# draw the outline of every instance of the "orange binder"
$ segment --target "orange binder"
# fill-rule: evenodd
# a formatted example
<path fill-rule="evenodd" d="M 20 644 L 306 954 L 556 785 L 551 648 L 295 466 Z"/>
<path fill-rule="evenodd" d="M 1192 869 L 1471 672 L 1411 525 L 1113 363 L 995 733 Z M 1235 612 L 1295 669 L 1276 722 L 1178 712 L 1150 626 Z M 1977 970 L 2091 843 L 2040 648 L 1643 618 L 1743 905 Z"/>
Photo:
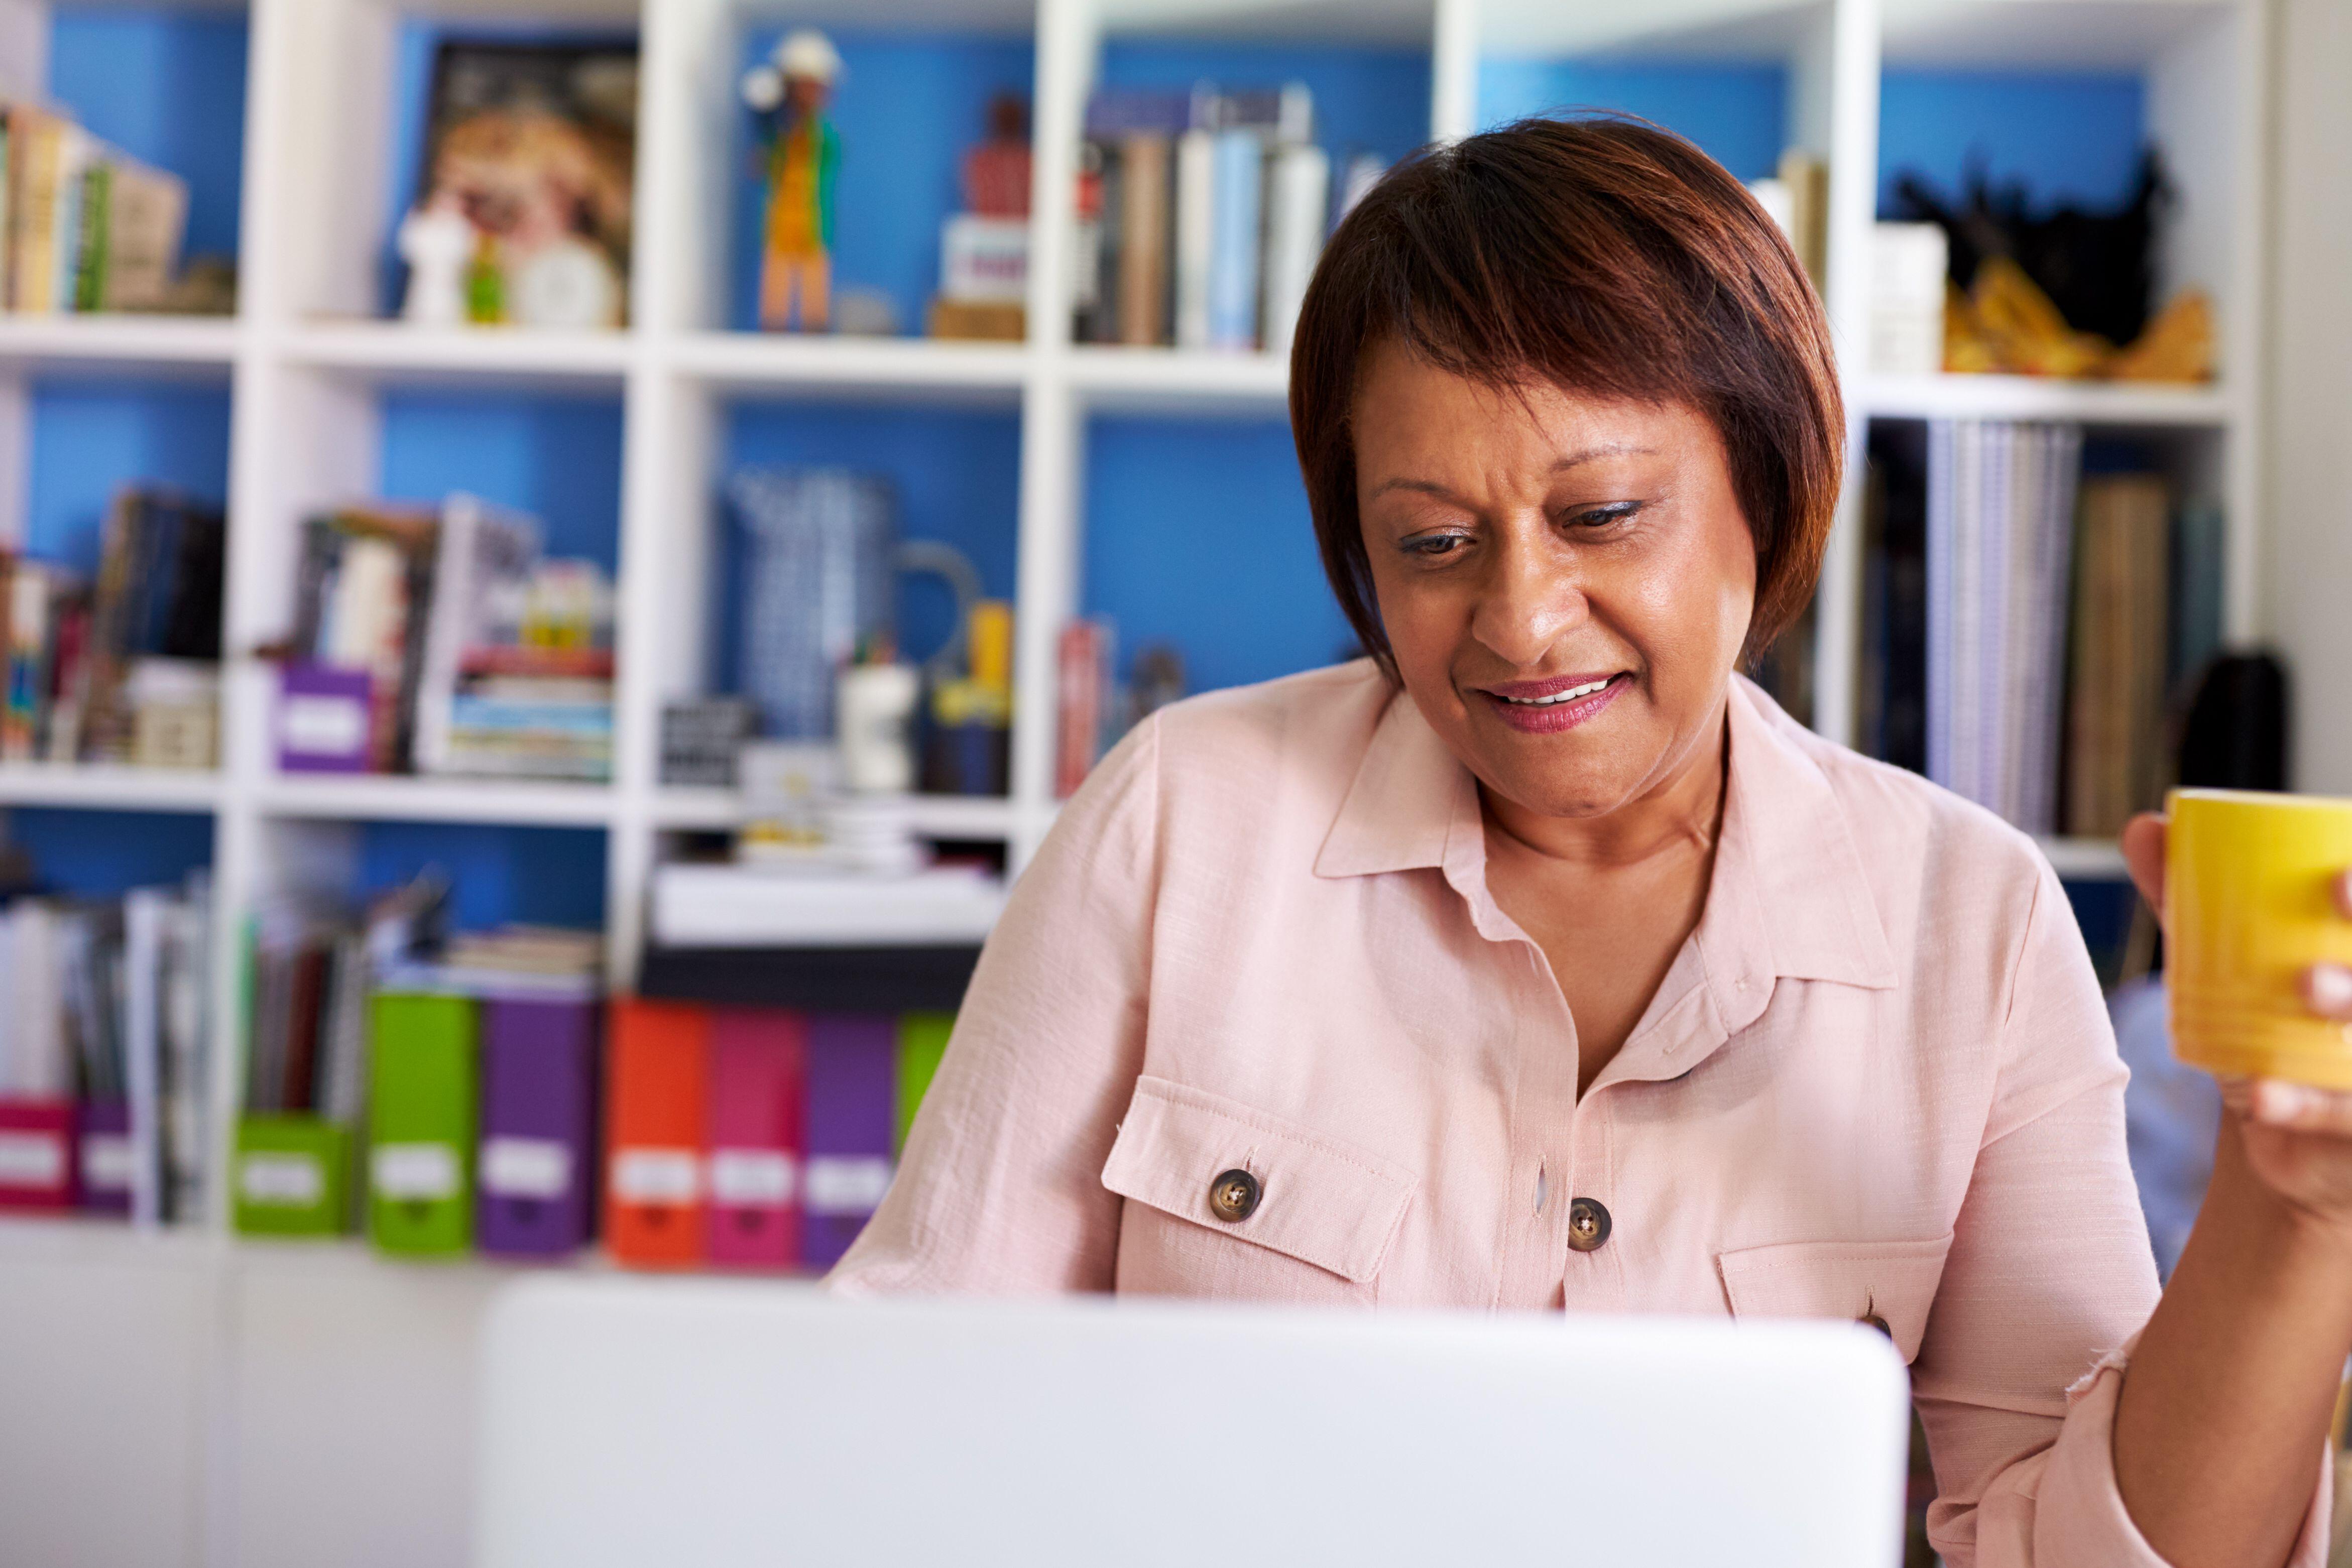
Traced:
<path fill-rule="evenodd" d="M 709 1010 L 694 1005 L 616 998 L 610 1008 L 604 1239 L 616 1261 L 636 1267 L 694 1267 L 705 1261 L 708 1086 L 710 1025 Z"/>

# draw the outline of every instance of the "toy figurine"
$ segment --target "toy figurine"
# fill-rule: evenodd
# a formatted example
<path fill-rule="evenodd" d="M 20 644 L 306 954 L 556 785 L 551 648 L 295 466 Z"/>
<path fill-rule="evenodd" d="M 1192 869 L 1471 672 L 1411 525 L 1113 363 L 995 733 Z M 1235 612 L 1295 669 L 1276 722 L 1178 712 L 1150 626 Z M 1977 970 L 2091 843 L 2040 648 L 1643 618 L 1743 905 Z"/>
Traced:
<path fill-rule="evenodd" d="M 476 231 L 456 197 L 444 193 L 411 212 L 403 221 L 397 233 L 397 248 L 410 270 L 401 314 L 411 325 L 450 328 L 467 320 L 467 283 L 470 261 L 477 246 Z"/>
<path fill-rule="evenodd" d="M 804 28 L 789 32 L 768 60 L 747 72 L 740 88 L 744 101 L 760 116 L 771 137 L 763 157 L 768 187 L 762 237 L 759 302 L 759 323 L 765 329 L 822 331 L 830 326 L 830 247 L 834 233 L 835 183 L 839 157 L 838 137 L 824 111 L 842 67 L 838 52 L 824 33 Z"/>

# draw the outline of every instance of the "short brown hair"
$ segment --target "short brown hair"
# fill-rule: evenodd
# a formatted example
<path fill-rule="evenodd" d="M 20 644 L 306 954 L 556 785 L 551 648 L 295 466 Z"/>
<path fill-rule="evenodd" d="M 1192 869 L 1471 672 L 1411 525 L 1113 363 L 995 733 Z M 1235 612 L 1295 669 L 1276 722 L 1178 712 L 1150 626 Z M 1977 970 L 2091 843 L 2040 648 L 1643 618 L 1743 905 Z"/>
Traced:
<path fill-rule="evenodd" d="M 1391 338 L 1434 367 L 1502 387 L 1542 381 L 1591 395 L 1690 403 L 1713 419 L 1726 447 L 1734 489 L 1756 542 L 1759 583 L 1746 655 L 1755 658 L 1802 612 L 1811 594 L 1834 513 L 1844 458 L 1844 416 L 1827 325 L 1816 295 L 1780 229 L 1738 181 L 1686 140 L 1628 116 L 1531 120 L 1414 153 L 1385 176 L 1337 228 L 1307 291 L 1291 353 L 1290 416 L 1325 570 L 1339 603 L 1367 651 L 1393 672 L 1358 515 L 1352 407 L 1360 361 L 1375 343 Z"/>

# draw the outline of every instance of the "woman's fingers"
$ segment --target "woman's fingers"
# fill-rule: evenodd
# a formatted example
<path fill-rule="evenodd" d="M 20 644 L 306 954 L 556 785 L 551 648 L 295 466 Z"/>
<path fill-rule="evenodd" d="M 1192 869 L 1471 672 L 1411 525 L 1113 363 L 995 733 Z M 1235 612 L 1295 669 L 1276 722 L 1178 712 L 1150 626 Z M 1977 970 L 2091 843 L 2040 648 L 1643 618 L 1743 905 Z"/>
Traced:
<path fill-rule="evenodd" d="M 2331 963 L 2315 964 L 2305 971 L 2302 979 L 2303 997 L 2312 1011 L 2325 1018 L 2352 1021 L 2352 968 Z"/>
<path fill-rule="evenodd" d="M 2127 822 L 2120 837 L 2120 846 L 2132 880 L 2153 911 L 2162 917 L 2165 880 L 2165 855 L 2168 818 L 2153 812 L 2137 815 Z"/>
<path fill-rule="evenodd" d="M 2288 1129 L 2352 1137 L 2352 1095 L 2274 1079 L 2256 1079 L 2251 1086 L 2247 1113 L 2255 1123 Z"/>

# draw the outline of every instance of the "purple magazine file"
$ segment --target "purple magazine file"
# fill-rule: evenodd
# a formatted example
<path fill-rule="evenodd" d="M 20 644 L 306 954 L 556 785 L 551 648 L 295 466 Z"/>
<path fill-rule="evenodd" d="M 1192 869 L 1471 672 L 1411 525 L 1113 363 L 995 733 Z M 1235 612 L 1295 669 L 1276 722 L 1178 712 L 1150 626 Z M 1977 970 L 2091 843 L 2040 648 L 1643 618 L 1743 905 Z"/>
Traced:
<path fill-rule="evenodd" d="M 571 1252 L 586 1245 L 592 1234 L 591 1197 L 596 1176 L 593 1136 L 599 1008 L 591 1000 L 490 999 L 483 1002 L 481 1120 L 476 1221 L 476 1244 L 485 1254 L 540 1258 Z"/>
<path fill-rule="evenodd" d="M 77 1108 L 77 1156 L 79 1166 L 79 1204 L 84 1209 L 128 1216 L 132 1210 L 137 1151 L 131 1136 L 130 1105 L 121 1102 L 81 1102 Z"/>
<path fill-rule="evenodd" d="M 827 1269 L 846 1251 L 879 1204 L 893 1170 L 898 1020 L 887 1015 L 817 1014 L 809 1019 L 805 1040 L 805 1126 L 802 1261 L 812 1268 Z"/>

